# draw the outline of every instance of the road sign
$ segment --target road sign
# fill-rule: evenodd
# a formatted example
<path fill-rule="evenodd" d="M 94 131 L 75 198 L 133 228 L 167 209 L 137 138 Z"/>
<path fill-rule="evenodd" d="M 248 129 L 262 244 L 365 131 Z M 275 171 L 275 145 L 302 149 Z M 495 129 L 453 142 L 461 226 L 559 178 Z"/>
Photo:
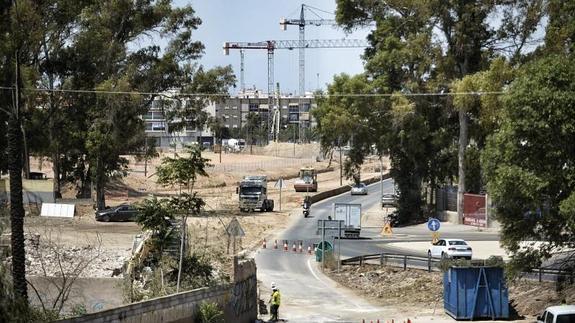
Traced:
<path fill-rule="evenodd" d="M 440 226 L 440 222 L 438 219 L 434 218 L 430 218 L 427 224 L 429 230 L 434 232 L 439 230 Z"/>
<path fill-rule="evenodd" d="M 328 237 L 339 237 L 343 234 L 341 234 L 344 230 L 344 225 L 345 227 L 344 221 L 340 220 L 318 220 L 318 225 L 316 234 L 318 235 L 322 235 L 322 230 L 325 230 L 325 236 Z"/>
<path fill-rule="evenodd" d="M 230 222 L 227 227 L 226 230 L 228 235 L 232 237 L 241 237 L 245 236 L 245 233 L 238 220 L 234 217 Z"/>
<path fill-rule="evenodd" d="M 438 242 L 440 236 L 439 233 L 440 232 L 432 232 L 432 242 L 433 244 L 437 243 L 437 240 Z"/>
<path fill-rule="evenodd" d="M 393 233 L 392 230 L 390 223 L 386 223 L 384 227 L 381 234 L 384 235 L 391 235 Z"/>
<path fill-rule="evenodd" d="M 275 182 L 274 188 L 279 189 L 283 189 L 288 188 L 288 187 L 285 181 L 281 178 L 280 177 L 276 183 Z"/>

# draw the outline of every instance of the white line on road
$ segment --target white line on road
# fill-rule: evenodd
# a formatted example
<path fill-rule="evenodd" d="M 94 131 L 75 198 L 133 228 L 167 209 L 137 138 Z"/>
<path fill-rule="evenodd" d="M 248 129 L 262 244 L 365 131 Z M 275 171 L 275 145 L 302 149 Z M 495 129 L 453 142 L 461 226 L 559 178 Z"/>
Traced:
<path fill-rule="evenodd" d="M 311 262 L 312 258 L 308 258 L 307 264 L 308 268 L 314 277 L 324 285 L 329 288 L 334 289 L 334 287 L 330 284 L 326 282 L 317 275 L 313 269 Z M 378 310 L 373 307 L 367 306 L 363 306 L 358 304 L 352 300 L 354 298 L 347 298 L 348 301 L 354 305 L 354 306 L 363 311 L 376 311 Z"/>

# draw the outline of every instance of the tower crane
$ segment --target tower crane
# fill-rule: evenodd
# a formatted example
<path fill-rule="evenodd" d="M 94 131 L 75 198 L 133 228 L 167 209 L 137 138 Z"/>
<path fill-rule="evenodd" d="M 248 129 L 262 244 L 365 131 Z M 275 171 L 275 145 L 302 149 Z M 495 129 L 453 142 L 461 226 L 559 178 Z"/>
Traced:
<path fill-rule="evenodd" d="M 342 39 L 320 40 L 311 40 L 304 41 L 298 40 L 272 40 L 256 42 L 225 42 L 223 47 L 225 55 L 229 55 L 229 51 L 233 49 L 240 50 L 241 63 L 240 68 L 240 85 L 242 90 L 245 90 L 244 77 L 244 50 L 267 50 L 268 62 L 267 66 L 268 76 L 268 105 L 269 109 L 267 124 L 268 122 L 269 136 L 270 140 L 277 139 L 279 128 L 279 106 L 275 107 L 273 112 L 271 111 L 274 99 L 273 91 L 274 77 L 274 51 L 277 49 L 285 49 L 292 50 L 296 48 L 300 48 L 300 92 L 304 95 L 302 91 L 301 49 L 306 48 L 362 48 L 368 46 L 368 41 L 360 39 Z"/>
<path fill-rule="evenodd" d="M 244 59 L 243 50 L 267 50 L 268 56 L 268 96 L 272 96 L 274 81 L 274 51 L 277 49 L 285 49 L 292 50 L 297 48 L 301 49 L 306 48 L 363 48 L 368 46 L 367 40 L 361 39 L 326 39 L 324 40 L 309 40 L 301 42 L 300 40 L 273 40 L 254 42 L 225 42 L 223 46 L 224 54 L 229 55 L 230 50 L 240 50 L 241 56 L 240 80 L 242 84 L 240 84 L 241 88 L 244 88 L 243 79 L 244 81 Z M 301 73 L 300 76 L 300 91 L 302 86 L 301 79 Z"/>
<path fill-rule="evenodd" d="M 332 19 L 305 19 L 305 8 L 312 8 L 302 3 L 299 19 L 292 19 L 280 18 L 280 28 L 285 31 L 287 29 L 287 25 L 295 25 L 299 26 L 299 85 L 299 92 L 301 96 L 305 96 L 305 50 L 306 46 L 304 46 L 305 42 L 305 26 L 308 25 L 320 26 L 323 25 L 336 25 L 336 21 Z"/>

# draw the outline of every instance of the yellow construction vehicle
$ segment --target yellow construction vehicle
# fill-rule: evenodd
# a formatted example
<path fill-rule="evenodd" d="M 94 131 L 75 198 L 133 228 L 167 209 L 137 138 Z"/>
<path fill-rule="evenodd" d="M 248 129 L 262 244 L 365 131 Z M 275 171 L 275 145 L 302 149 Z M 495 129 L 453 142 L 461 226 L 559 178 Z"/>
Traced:
<path fill-rule="evenodd" d="M 318 185 L 317 182 L 317 174 L 316 170 L 312 167 L 302 167 L 299 172 L 299 177 L 295 180 L 294 184 L 294 188 L 296 192 L 317 192 Z"/>

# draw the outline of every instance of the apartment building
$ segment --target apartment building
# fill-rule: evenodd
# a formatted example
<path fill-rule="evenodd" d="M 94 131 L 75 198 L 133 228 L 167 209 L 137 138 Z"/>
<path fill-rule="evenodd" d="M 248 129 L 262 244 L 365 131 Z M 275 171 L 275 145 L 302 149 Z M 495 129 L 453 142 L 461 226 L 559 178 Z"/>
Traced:
<path fill-rule="evenodd" d="M 175 105 L 182 103 L 167 97 L 162 98 L 158 97 L 153 101 L 149 110 L 143 117 L 146 125 L 146 132 L 148 143 L 160 148 L 166 148 L 173 147 L 180 148 L 185 144 L 200 143 L 207 146 L 213 145 L 213 135 L 209 128 L 205 127 L 201 129 L 185 127 L 177 131 L 171 131 L 169 122 L 166 121 L 165 113 Z M 211 103 L 204 108 L 208 115 L 215 117 L 215 105 Z"/>
<path fill-rule="evenodd" d="M 231 129 L 237 129 L 246 125 L 247 121 L 247 117 L 250 113 L 259 114 L 262 120 L 268 120 L 268 115 L 271 119 L 273 112 L 273 105 L 276 105 L 275 99 L 272 105 L 272 111 L 270 111 L 269 102 L 267 94 L 252 90 L 227 99 L 223 102 L 215 103 L 215 115 L 222 120 L 225 126 Z M 309 112 L 316 107 L 313 97 L 304 97 L 284 95 L 279 97 L 280 125 L 297 124 L 301 129 L 313 127 L 315 123 Z"/>
<path fill-rule="evenodd" d="M 185 128 L 176 132 L 170 130 L 170 126 L 165 117 L 164 112 L 170 110 L 177 101 L 165 97 L 155 99 L 148 113 L 143 116 L 146 124 L 146 132 L 149 142 L 153 141 L 156 147 L 165 148 L 176 146 L 180 148 L 183 144 L 198 143 L 209 146 L 214 143 L 213 135 L 209 128 L 197 129 L 191 129 Z M 255 90 L 248 90 L 235 96 L 230 97 L 221 102 L 211 102 L 204 108 L 208 115 L 219 118 L 227 128 L 239 130 L 247 124 L 247 117 L 251 112 L 261 117 L 262 122 L 266 122 L 273 117 L 273 107 L 270 112 L 268 95 Z M 310 112 L 316 107 L 313 97 L 309 96 L 302 97 L 285 95 L 279 97 L 280 126 L 285 126 L 289 124 L 297 125 L 301 134 L 306 129 L 316 126 Z M 272 105 L 276 104 L 275 99 Z"/>

